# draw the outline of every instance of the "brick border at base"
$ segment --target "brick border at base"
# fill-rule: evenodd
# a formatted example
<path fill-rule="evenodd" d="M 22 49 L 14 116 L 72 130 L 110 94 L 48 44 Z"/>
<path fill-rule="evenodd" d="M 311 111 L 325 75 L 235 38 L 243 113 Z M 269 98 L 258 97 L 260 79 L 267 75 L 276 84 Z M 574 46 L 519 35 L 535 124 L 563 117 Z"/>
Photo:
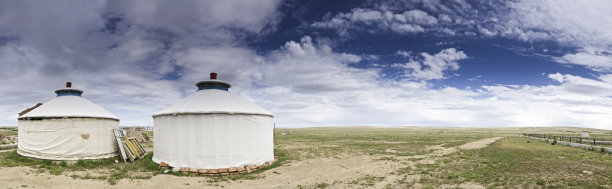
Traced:
<path fill-rule="evenodd" d="M 200 169 L 185 167 L 181 167 L 179 172 L 182 174 L 186 174 L 206 176 L 232 175 L 238 175 L 252 172 L 256 170 L 264 168 L 270 166 L 278 161 L 278 157 L 274 155 L 274 160 L 268 161 L 262 164 L 258 165 L 246 165 L 239 167 L 220 168 L 216 169 Z M 169 168 L 169 164 L 160 161 L 159 168 Z"/>

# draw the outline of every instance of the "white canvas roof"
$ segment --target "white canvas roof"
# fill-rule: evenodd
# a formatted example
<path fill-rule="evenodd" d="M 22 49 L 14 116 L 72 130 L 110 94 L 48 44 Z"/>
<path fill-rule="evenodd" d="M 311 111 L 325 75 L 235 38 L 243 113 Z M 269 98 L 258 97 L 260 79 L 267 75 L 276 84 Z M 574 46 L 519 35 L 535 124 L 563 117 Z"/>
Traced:
<path fill-rule="evenodd" d="M 58 96 L 39 107 L 18 118 L 29 118 L 52 117 L 79 117 L 102 118 L 106 118 L 120 120 L 117 116 L 104 109 L 98 105 L 90 101 L 85 98 L 78 96 Z"/>
<path fill-rule="evenodd" d="M 175 104 L 153 115 L 153 117 L 164 115 L 183 114 L 211 114 L 215 113 L 222 114 L 252 114 L 273 116 L 273 114 L 254 103 L 240 96 L 224 90 L 212 89 L 208 89 L 204 90 L 200 90 L 192 94 Z"/>

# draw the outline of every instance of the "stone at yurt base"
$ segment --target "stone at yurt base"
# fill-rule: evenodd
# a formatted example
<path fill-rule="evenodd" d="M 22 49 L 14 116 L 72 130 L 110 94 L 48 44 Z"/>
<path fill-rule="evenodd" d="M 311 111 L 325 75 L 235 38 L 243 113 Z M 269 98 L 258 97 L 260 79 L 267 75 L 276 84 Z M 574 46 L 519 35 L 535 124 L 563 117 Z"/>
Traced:
<path fill-rule="evenodd" d="M 198 171 L 199 175 L 215 175 L 230 174 L 233 166 L 237 174 L 240 167 L 244 167 L 246 172 L 249 168 L 256 169 L 269 166 L 269 162 L 274 161 L 273 133 L 274 123 L 272 114 L 254 103 L 227 90 L 231 87 L 229 83 L 216 79 L 216 73 L 211 73 L 211 79 L 197 83 L 198 90 L 175 104 L 153 115 L 154 125 L 154 150 L 153 161 L 171 167 L 193 168 L 199 170 L 207 169 L 206 173 Z"/>
<path fill-rule="evenodd" d="M 81 96 L 84 91 L 71 88 L 71 82 L 66 82 L 66 88 L 62 89 L 56 90 L 57 97 L 37 107 L 24 112 L 18 118 L 18 135 L 19 137 L 17 153 L 23 156 L 41 159 L 60 160 L 99 159 L 112 157 L 116 156 L 117 149 L 115 143 L 113 129 L 119 129 L 119 121 L 118 117 L 99 106 Z"/>

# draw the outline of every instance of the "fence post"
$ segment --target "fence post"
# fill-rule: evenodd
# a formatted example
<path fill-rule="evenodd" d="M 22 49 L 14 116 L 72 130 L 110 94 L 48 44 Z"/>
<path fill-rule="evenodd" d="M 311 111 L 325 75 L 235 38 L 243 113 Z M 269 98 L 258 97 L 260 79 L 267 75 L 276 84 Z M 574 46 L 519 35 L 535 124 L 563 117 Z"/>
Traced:
<path fill-rule="evenodd" d="M 596 140 L 597 139 L 593 138 L 593 146 L 596 146 Z"/>
<path fill-rule="evenodd" d="M 571 144 L 572 140 L 572 137 L 569 137 L 569 141 Z"/>

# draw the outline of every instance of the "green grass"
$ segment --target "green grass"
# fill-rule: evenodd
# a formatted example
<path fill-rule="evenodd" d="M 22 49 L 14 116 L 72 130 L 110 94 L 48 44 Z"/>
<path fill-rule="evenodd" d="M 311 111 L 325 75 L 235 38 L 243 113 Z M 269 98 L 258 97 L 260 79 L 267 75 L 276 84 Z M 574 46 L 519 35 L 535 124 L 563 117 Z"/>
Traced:
<path fill-rule="evenodd" d="M 297 160 L 325 157 L 336 157 L 348 155 L 386 155 L 409 156 L 426 154 L 431 152 L 423 147 L 443 144 L 447 146 L 458 146 L 474 140 L 490 137 L 490 133 L 451 132 L 447 132 L 443 130 L 431 130 L 427 131 L 402 128 L 371 128 L 350 127 L 348 128 L 315 128 L 293 129 L 276 129 L 275 144 L 277 148 L 290 150 L 289 153 L 290 159 Z"/>
<path fill-rule="evenodd" d="M 456 184 L 466 182 L 476 182 L 484 185 L 495 186 L 520 187 L 524 186 L 557 187 L 565 188 L 570 187 L 598 188 L 604 185 L 612 186 L 612 156 L 571 147 L 553 146 L 548 143 L 517 137 L 512 137 L 498 141 L 487 148 L 476 150 L 469 150 L 449 155 L 447 159 L 453 159 L 452 163 L 445 164 L 438 167 L 432 165 L 418 167 L 426 175 L 421 181 L 427 184 L 434 184 L 441 183 Z M 592 175 L 583 174 L 584 170 L 593 171 Z"/>
<path fill-rule="evenodd" d="M 19 133 L 18 132 L 16 128 L 9 128 L 11 129 L 5 128 L 1 128 L 0 130 L 0 134 L 1 134 L 6 137 L 7 136 L 15 136 Z"/>

